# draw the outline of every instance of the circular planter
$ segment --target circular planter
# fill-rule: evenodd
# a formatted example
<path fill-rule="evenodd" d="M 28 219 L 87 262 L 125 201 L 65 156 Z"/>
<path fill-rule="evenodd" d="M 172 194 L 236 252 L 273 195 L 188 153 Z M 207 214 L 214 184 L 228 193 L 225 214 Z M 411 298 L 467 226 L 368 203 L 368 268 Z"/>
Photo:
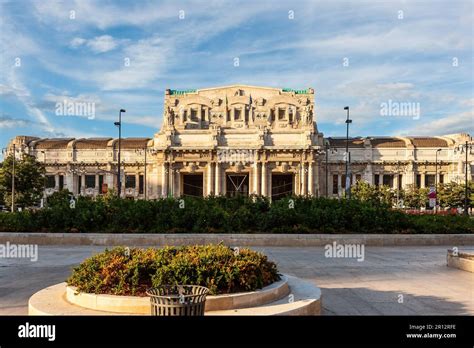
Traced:
<path fill-rule="evenodd" d="M 77 292 L 77 288 L 70 286 L 66 286 L 66 300 L 73 304 L 84 308 L 101 311 L 128 314 L 144 314 L 149 315 L 151 312 L 150 297 L 124 296 L 101 294 L 94 294 Z M 267 286 L 262 289 L 250 292 L 237 293 L 233 294 L 225 294 L 206 297 L 205 311 L 210 311 L 225 310 L 254 307 L 272 302 L 289 294 L 288 277 L 282 276 L 281 280 Z"/>
<path fill-rule="evenodd" d="M 451 249 L 448 249 L 447 256 L 447 266 L 450 267 L 457 268 L 461 270 L 469 272 L 474 273 L 474 251 L 465 251 L 461 252 L 459 251 L 455 252 Z"/>

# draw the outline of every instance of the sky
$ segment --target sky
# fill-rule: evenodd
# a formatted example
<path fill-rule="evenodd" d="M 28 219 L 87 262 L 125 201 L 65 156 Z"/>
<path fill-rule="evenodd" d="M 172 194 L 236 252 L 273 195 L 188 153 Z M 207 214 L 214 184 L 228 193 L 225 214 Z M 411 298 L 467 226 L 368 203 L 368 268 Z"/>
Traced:
<path fill-rule="evenodd" d="M 120 108 L 124 108 L 122 133 L 124 137 L 152 137 L 161 127 L 165 89 L 190 89 L 239 84 L 299 89 L 315 88 L 315 119 L 319 131 L 326 136 L 345 136 L 345 105 L 351 106 L 351 136 L 438 135 L 466 132 L 474 136 L 474 72 L 473 67 L 474 13 L 472 0 L 430 1 L 281 1 L 221 1 L 144 1 L 105 1 L 76 0 L 58 1 L 0 0 L 0 147 L 4 148 L 15 135 L 28 135 L 42 137 L 118 137 L 115 125 Z M 62 105 L 93 105 L 93 113 L 57 109 Z M 411 106 L 405 114 L 396 111 L 396 106 Z"/>

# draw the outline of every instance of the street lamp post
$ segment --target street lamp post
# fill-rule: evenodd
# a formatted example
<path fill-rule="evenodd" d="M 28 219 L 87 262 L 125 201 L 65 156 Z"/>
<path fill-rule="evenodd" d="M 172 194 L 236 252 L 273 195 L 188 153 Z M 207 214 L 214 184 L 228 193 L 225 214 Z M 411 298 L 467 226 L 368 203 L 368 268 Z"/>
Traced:
<path fill-rule="evenodd" d="M 118 126 L 119 131 L 118 148 L 118 153 L 117 174 L 117 187 L 118 197 L 121 197 L 121 176 L 120 178 L 121 172 L 120 174 L 121 166 L 121 114 L 126 112 L 126 110 L 122 109 L 120 109 L 119 114 L 119 121 L 114 123 L 115 126 Z"/>
<path fill-rule="evenodd" d="M 436 195 L 435 200 L 435 215 L 437 212 L 437 205 L 438 201 L 437 197 L 438 173 L 438 153 L 443 150 L 442 149 L 438 149 L 436 150 L 435 159 L 435 191 Z"/>
<path fill-rule="evenodd" d="M 346 178 L 345 176 L 346 184 L 345 182 L 346 190 L 346 195 L 350 200 L 351 196 L 351 181 L 349 177 L 349 168 L 350 156 L 348 148 L 349 148 L 349 124 L 353 122 L 352 121 L 349 117 L 349 106 L 343 107 L 345 108 L 343 109 L 347 111 L 347 118 L 345 122 L 346 124 L 346 159 L 345 170 Z"/>
<path fill-rule="evenodd" d="M 468 203 L 467 205 L 468 199 L 468 154 L 471 150 L 472 152 L 473 145 L 466 141 L 465 144 L 461 144 L 456 147 L 455 150 L 459 150 L 462 154 L 464 150 L 465 152 L 465 188 L 464 207 L 464 215 L 468 215 Z"/>
<path fill-rule="evenodd" d="M 400 206 L 399 202 L 400 190 L 400 161 L 397 161 L 397 195 L 396 200 L 397 208 L 401 207 Z"/>
<path fill-rule="evenodd" d="M 40 152 L 43 154 L 43 160 L 45 171 L 45 176 L 43 182 L 43 189 L 42 208 L 46 206 L 46 151 L 44 150 Z"/>
<path fill-rule="evenodd" d="M 464 215 L 468 216 L 468 207 L 467 203 L 468 191 L 468 141 L 466 141 L 465 146 L 465 189 L 464 209 Z"/>
<path fill-rule="evenodd" d="M 13 152 L 12 171 L 12 195 L 11 212 L 14 212 L 15 210 L 15 170 L 16 152 L 16 144 L 13 144 Z"/>

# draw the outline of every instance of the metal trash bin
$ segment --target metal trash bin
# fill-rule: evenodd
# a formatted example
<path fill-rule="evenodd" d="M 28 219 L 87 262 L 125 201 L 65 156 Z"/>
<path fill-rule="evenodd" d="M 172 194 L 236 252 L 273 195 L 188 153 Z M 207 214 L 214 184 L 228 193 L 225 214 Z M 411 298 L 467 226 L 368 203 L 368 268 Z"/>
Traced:
<path fill-rule="evenodd" d="M 149 289 L 146 293 L 150 298 L 152 316 L 203 316 L 204 314 L 206 297 L 209 292 L 208 288 L 202 286 L 192 285 L 165 285 Z"/>

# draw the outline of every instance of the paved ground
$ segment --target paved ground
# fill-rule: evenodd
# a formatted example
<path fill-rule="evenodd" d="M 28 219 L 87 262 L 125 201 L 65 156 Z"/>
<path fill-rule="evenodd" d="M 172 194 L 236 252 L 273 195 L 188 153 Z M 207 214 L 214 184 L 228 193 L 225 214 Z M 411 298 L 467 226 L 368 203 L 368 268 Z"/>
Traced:
<path fill-rule="evenodd" d="M 474 274 L 446 267 L 446 250 L 450 247 L 408 247 L 366 247 L 364 261 L 359 263 L 356 259 L 326 258 L 322 247 L 278 247 L 256 248 L 263 251 L 273 260 L 277 262 L 281 272 L 310 280 L 322 288 L 323 304 L 323 314 L 330 315 L 474 315 Z M 47 286 L 65 281 L 72 267 L 94 253 L 101 251 L 105 247 L 83 246 L 40 246 L 38 262 L 16 259 L 0 259 L 0 315 L 27 314 L 27 299 L 35 292 Z"/>

